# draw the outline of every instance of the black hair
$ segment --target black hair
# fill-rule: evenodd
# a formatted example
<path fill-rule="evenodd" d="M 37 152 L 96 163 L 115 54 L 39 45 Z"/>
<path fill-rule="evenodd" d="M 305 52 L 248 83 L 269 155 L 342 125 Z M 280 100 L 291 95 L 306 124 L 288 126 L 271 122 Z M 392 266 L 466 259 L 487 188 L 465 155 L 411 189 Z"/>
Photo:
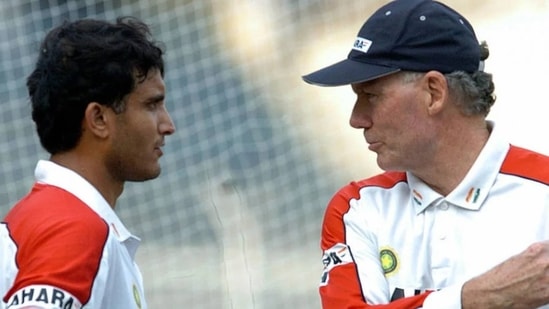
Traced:
<path fill-rule="evenodd" d="M 164 75 L 163 51 L 156 42 L 152 41 L 150 27 L 135 17 L 118 17 L 114 23 L 100 20 L 86 19 L 64 23 L 48 32 L 41 45 L 37 62 L 35 68 L 27 79 L 27 86 L 32 106 L 32 116 L 41 144 L 51 155 L 72 149 L 76 146 L 82 134 L 81 125 L 87 105 L 91 102 L 96 102 L 109 107 L 118 113 L 123 112 L 125 108 L 124 98 L 131 92 L 138 83 L 144 80 L 151 69 L 158 69 L 162 76 Z"/>

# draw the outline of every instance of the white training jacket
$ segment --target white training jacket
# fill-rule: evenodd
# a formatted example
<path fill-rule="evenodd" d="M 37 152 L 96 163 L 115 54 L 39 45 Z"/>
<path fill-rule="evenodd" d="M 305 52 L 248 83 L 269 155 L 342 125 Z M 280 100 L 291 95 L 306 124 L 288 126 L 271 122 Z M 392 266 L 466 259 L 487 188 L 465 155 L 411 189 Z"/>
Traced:
<path fill-rule="evenodd" d="M 412 174 L 400 172 L 388 172 L 360 181 L 350 183 L 337 192 L 327 206 L 322 227 L 321 245 L 324 266 L 319 289 L 324 309 L 366 308 L 407 309 L 461 309 L 461 290 L 463 283 L 527 248 L 532 243 L 549 239 L 549 157 L 511 145 L 494 128 L 487 143 L 472 167 L 460 184 L 447 196 L 440 195 Z"/>
<path fill-rule="evenodd" d="M 48 309 L 105 308 L 128 309 L 146 309 L 142 277 L 134 259 L 140 240 L 128 232 L 113 210 L 96 189 L 83 178 L 74 172 L 49 161 L 39 161 L 35 171 L 36 182 L 30 193 L 11 209 L 0 226 L 0 293 L 3 298 L 0 308 L 15 309 L 27 306 L 36 306 Z"/>

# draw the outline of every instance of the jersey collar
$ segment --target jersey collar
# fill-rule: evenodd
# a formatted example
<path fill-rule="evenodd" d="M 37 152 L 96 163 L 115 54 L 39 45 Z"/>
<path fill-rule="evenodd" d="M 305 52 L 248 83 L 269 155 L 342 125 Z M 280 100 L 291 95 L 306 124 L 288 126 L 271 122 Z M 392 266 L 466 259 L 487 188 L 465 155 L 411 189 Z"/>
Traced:
<path fill-rule="evenodd" d="M 478 211 L 486 198 L 498 175 L 502 164 L 510 147 L 510 145 L 496 127 L 494 121 L 488 121 L 488 125 L 491 129 L 491 133 L 489 139 L 471 168 L 462 181 L 452 192 L 445 197 L 434 191 L 422 181 L 411 173 L 407 173 L 407 178 L 411 191 L 411 195 L 418 214 L 425 210 L 428 206 L 437 204 L 443 200 L 453 205 L 467 209 Z"/>
<path fill-rule="evenodd" d="M 136 241 L 138 244 L 140 239 L 130 233 L 120 220 L 114 211 L 96 188 L 81 176 L 75 172 L 51 161 L 43 160 L 39 160 L 35 169 L 35 180 L 39 183 L 55 186 L 65 190 L 77 197 L 82 201 L 108 223 L 113 234 L 120 242 L 128 243 L 128 250 L 134 254 L 136 249 Z"/>

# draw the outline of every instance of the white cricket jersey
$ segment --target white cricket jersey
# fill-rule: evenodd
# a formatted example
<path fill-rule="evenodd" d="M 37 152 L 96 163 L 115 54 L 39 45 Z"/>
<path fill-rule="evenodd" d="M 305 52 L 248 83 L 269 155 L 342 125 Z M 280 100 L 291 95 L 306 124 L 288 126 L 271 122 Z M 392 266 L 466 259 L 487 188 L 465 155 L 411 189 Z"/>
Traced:
<path fill-rule="evenodd" d="M 0 292 L 3 298 L 0 308 L 15 309 L 31 305 L 52 309 L 95 308 L 146 309 L 141 273 L 133 260 L 140 240 L 129 232 L 103 197 L 90 183 L 74 172 L 49 161 L 39 161 L 35 170 L 36 181 L 30 193 L 17 203 L 10 211 L 0 226 L 0 240 L 2 247 L 0 258 Z"/>
<path fill-rule="evenodd" d="M 549 239 L 549 157 L 544 155 L 510 145 L 493 129 L 489 139 L 473 166 L 459 185 L 448 196 L 442 196 L 410 173 L 387 172 L 362 181 L 351 183 L 337 192 L 327 207 L 322 228 L 322 241 L 324 270 L 319 288 L 324 309 L 367 308 L 371 305 L 384 305 L 376 308 L 424 309 L 461 308 L 461 288 L 464 282 L 488 270 L 510 257 L 523 251 L 532 243 Z"/>

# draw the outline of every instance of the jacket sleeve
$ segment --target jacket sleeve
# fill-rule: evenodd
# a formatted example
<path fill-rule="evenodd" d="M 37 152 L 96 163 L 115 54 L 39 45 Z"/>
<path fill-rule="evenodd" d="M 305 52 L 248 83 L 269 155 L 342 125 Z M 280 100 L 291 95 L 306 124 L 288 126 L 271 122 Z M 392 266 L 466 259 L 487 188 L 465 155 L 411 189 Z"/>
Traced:
<path fill-rule="evenodd" d="M 382 268 L 376 238 L 365 228 L 359 212 L 353 204 L 356 200 L 348 190 L 343 189 L 334 196 L 327 207 L 322 225 L 321 242 L 321 248 L 323 252 L 323 258 L 324 270 L 322 274 L 319 290 L 323 309 L 358 309 L 362 308 L 411 309 L 422 308 L 425 300 L 431 292 L 426 292 L 408 297 L 404 297 L 391 301 L 389 287 Z"/>
<path fill-rule="evenodd" d="M 43 220 L 46 228 L 42 228 L 38 219 L 30 218 L 38 221 L 31 224 L 19 224 L 12 227 L 12 236 L 17 248 L 15 258 L 18 268 L 12 284 L 3 297 L 6 308 L 24 308 L 28 306 L 35 306 L 49 308 L 78 308 L 89 301 L 93 285 L 102 262 L 102 257 L 110 228 L 103 220 L 81 221 L 62 220 L 52 225 Z"/>

